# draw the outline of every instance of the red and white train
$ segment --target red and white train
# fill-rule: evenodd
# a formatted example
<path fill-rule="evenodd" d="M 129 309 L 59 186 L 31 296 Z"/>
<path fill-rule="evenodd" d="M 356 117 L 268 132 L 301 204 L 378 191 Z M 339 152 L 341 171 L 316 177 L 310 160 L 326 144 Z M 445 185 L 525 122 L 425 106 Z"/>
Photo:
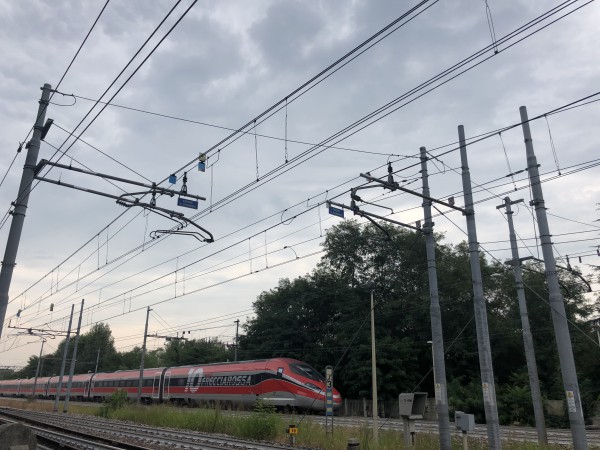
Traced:
<path fill-rule="evenodd" d="M 325 378 L 315 369 L 307 364 L 297 360 L 286 358 L 172 367 L 151 368 L 144 370 L 142 390 L 142 400 L 146 403 L 159 402 L 170 402 L 189 405 L 212 404 L 220 403 L 232 407 L 242 406 L 251 407 L 258 401 L 284 409 L 295 409 L 323 411 L 325 407 Z M 90 373 L 73 376 L 71 398 L 75 400 L 88 401 L 100 401 L 119 390 L 126 390 L 128 398 L 136 399 L 139 380 L 139 370 L 124 370 L 110 373 Z M 0 380 L 0 396 L 50 398 L 56 398 L 59 376 L 38 378 L 34 393 L 34 379 L 10 380 Z M 333 388 L 334 409 L 340 408 L 342 401 L 339 392 Z M 68 378 L 64 375 L 60 396 L 65 397 Z"/>

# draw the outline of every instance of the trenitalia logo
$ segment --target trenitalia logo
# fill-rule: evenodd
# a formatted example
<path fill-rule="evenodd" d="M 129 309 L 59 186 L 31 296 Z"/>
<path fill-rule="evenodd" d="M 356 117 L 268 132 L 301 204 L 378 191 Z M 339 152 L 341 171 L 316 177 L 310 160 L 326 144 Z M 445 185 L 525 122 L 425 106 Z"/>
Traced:
<path fill-rule="evenodd" d="M 204 376 L 202 368 L 193 369 L 193 368 L 188 371 L 188 376 L 184 392 L 188 392 L 195 393 L 200 386 L 247 386 L 252 385 L 252 375 L 213 376 Z"/>

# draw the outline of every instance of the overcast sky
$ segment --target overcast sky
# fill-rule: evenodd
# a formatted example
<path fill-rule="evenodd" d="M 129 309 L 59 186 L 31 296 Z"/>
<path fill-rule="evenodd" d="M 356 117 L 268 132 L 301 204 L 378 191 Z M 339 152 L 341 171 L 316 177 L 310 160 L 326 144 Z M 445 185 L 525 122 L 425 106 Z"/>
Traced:
<path fill-rule="evenodd" d="M 46 183 L 35 184 L 30 200 L 10 292 L 10 302 L 0 343 L 0 365 L 21 365 L 39 350 L 39 338 L 16 336 L 6 325 L 64 330 L 71 305 L 85 299 L 84 332 L 97 321 L 109 323 L 120 351 L 141 345 L 146 306 L 152 306 L 149 333 L 172 334 L 188 329 L 192 338 L 214 337 L 232 343 L 237 318 L 244 324 L 258 293 L 275 287 L 280 278 L 306 275 L 319 260 L 324 231 L 342 220 L 313 205 L 330 198 L 349 204 L 348 189 L 361 183 L 359 173 L 368 171 L 383 178 L 387 160 L 411 189 L 421 190 L 417 154 L 424 145 L 436 156 L 455 148 L 457 137 L 457 126 L 463 124 L 468 138 L 520 122 L 519 106 L 526 105 L 532 118 L 600 91 L 600 48 L 597 42 L 600 7 L 596 2 L 569 1 L 562 11 L 521 34 L 510 34 L 561 3 L 554 1 L 489 1 L 497 46 L 495 54 L 484 0 L 429 1 L 410 15 L 411 20 L 301 96 L 289 96 L 288 103 L 236 140 L 214 147 L 232 131 L 251 121 L 346 53 L 416 5 L 415 1 L 199 1 L 111 102 L 115 104 L 186 120 L 178 120 L 109 105 L 75 144 L 67 137 L 94 105 L 106 89 L 173 6 L 175 1 L 111 0 L 58 90 L 80 98 L 55 94 L 46 114 L 55 121 L 40 149 L 40 158 L 57 160 L 53 146 L 68 150 L 61 163 L 145 183 L 160 182 L 185 167 L 188 192 L 208 198 L 195 210 L 178 207 L 176 198 L 159 197 L 156 205 L 184 213 L 213 234 L 216 242 L 205 244 L 188 235 L 172 235 L 152 241 L 150 232 L 172 228 L 174 222 L 138 208 L 126 209 L 107 198 Z M 6 0 L 0 2 L 0 152 L 0 176 L 8 175 L 0 187 L 0 213 L 3 217 L 16 197 L 26 151 L 8 168 L 34 121 L 43 83 L 57 84 L 105 2 Z M 600 101 L 532 122 L 531 127 L 541 174 L 556 258 L 567 258 L 587 274 L 600 260 L 598 254 L 598 120 Z M 522 256 L 538 256 L 526 172 L 506 176 L 526 168 L 522 129 L 517 127 L 467 147 L 475 192 L 478 240 L 494 259 L 509 259 L 507 222 L 497 208 L 505 195 L 524 200 L 514 217 Z M 431 194 L 442 199 L 453 194 L 463 206 L 459 153 L 452 150 L 429 164 Z M 314 147 L 392 100 L 404 95 L 484 48 L 469 65 L 427 87 L 379 114 L 364 129 L 355 128 L 328 143 L 335 148 Z M 363 196 L 393 209 L 392 219 L 409 223 L 423 218 L 419 200 L 409 195 L 385 194 L 377 189 Z M 47 178 L 116 195 L 145 189 L 54 168 Z M 183 0 L 103 100 L 109 99 L 192 2 Z M 446 242 L 456 244 L 465 239 L 465 220 L 458 212 L 434 219 L 437 232 L 444 233 Z M 206 172 L 199 172 L 193 160 L 210 149 Z M 10 219 L 0 228 L 0 243 L 6 243 Z M 164 345 L 164 340 L 151 339 L 149 349 Z M 536 33 L 528 35 L 571 11 L 567 16 Z M 381 214 L 387 210 L 366 205 L 364 209 Z M 182 189 L 182 170 L 173 189 Z M 47 351 L 54 351 L 58 340 L 48 342 Z M 89 124 L 99 107 L 83 123 Z"/>

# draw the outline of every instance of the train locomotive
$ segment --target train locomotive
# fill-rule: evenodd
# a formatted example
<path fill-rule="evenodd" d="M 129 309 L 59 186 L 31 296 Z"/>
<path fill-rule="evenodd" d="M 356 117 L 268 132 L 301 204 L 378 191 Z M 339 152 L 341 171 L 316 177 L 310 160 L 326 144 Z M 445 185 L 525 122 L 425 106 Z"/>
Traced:
<path fill-rule="evenodd" d="M 257 401 L 285 410 L 295 409 L 311 411 L 323 411 L 325 407 L 325 378 L 315 369 L 302 361 L 286 358 L 271 359 L 173 367 L 149 368 L 144 370 L 141 395 L 143 403 L 173 403 L 192 406 L 221 404 L 226 407 L 252 407 Z M 119 390 L 125 391 L 129 399 L 136 399 L 139 381 L 139 370 L 124 370 L 116 372 L 74 375 L 70 395 L 72 399 L 83 401 L 102 401 Z M 37 384 L 33 378 L 20 380 L 0 380 L 0 396 L 48 398 L 65 397 L 68 377 L 63 376 L 62 392 L 58 393 L 58 376 L 38 378 Z M 342 399 L 338 391 L 333 388 L 334 409 L 341 407 Z"/>

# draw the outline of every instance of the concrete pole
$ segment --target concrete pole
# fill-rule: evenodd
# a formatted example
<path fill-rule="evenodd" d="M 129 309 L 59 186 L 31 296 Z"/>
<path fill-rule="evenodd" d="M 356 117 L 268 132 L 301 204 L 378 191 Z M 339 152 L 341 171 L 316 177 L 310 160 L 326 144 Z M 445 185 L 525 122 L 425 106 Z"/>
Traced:
<path fill-rule="evenodd" d="M 37 164 L 42 132 L 51 89 L 51 85 L 44 84 L 31 140 L 26 145 L 27 153 L 22 176 L 18 193 L 12 214 L 12 220 L 4 255 L 1 263 L 0 276 L 0 336 L 2 336 L 3 326 L 6 314 L 9 298 L 9 291 L 22 231 L 32 184 L 34 179 L 34 170 Z"/>
<path fill-rule="evenodd" d="M 34 384 L 32 394 L 32 399 L 35 398 L 35 392 L 37 385 L 38 378 L 41 364 L 41 361 L 43 353 L 43 348 L 46 341 L 45 339 L 42 339 L 42 343 L 38 360 L 38 362 L 36 370 Z"/>
<path fill-rule="evenodd" d="M 559 286 L 552 246 L 551 237 L 546 214 L 546 210 L 540 180 L 538 166 L 533 147 L 527 112 L 523 105 L 520 109 L 520 113 L 527 155 L 527 168 L 533 197 L 531 203 L 535 210 L 545 266 L 545 271 L 549 294 L 549 300 L 558 350 L 559 358 L 571 427 L 574 450 L 583 450 L 588 448 L 582 407 L 574 359 L 563 298 Z"/>
<path fill-rule="evenodd" d="M 70 337 L 72 322 L 74 311 L 74 303 L 72 306 L 69 323 L 65 345 L 63 354 L 63 358 L 60 372 L 58 385 L 54 403 L 53 411 L 56 412 L 58 411 L 58 405 L 62 388 L 62 383 L 68 350 L 70 341 Z"/>
<path fill-rule="evenodd" d="M 508 222 L 510 243 L 511 244 L 513 271 L 516 285 L 522 328 L 525 354 L 528 372 L 538 439 L 538 443 L 544 447 L 547 443 L 547 437 L 542 399 L 541 394 L 533 341 L 530 326 L 522 277 L 521 260 L 520 262 L 515 232 L 513 222 L 511 205 L 523 201 L 521 200 L 511 202 L 510 198 L 506 197 L 503 204 L 496 208 L 505 208 Z"/>
<path fill-rule="evenodd" d="M 238 319 L 235 321 L 236 325 L 236 329 L 235 344 L 234 357 L 234 361 L 237 362 L 238 358 L 238 352 L 239 332 L 239 319 Z"/>
<path fill-rule="evenodd" d="M 433 225 L 431 207 L 431 201 L 423 200 L 424 219 L 423 230 L 426 240 L 427 263 L 430 297 L 430 310 L 432 337 L 432 358 L 433 364 L 435 397 L 441 450 L 451 450 L 451 435 L 449 421 L 445 365 L 441 311 L 439 302 L 435 250 L 435 241 L 433 233 Z M 430 198 L 430 192 L 428 182 L 427 158 L 426 147 L 421 147 L 420 152 L 423 195 Z"/>
<path fill-rule="evenodd" d="M 474 313 L 476 325 L 480 370 L 489 449 L 500 450 L 501 445 L 492 358 L 488 327 L 486 304 L 483 291 L 476 226 L 470 175 L 466 150 L 464 128 L 461 124 L 458 128 L 462 171 L 462 180 L 465 206 L 471 271 L 472 277 L 474 300 Z"/>
<path fill-rule="evenodd" d="M 370 301 L 371 311 L 371 347 L 372 391 L 372 406 L 373 412 L 372 416 L 373 444 L 376 448 L 378 444 L 378 407 L 377 384 L 376 361 L 375 323 L 374 320 L 374 293 L 371 289 Z"/>
<path fill-rule="evenodd" d="M 149 316 L 151 309 L 149 306 L 147 309 L 147 314 L 146 318 L 144 335 L 142 351 L 141 357 L 140 370 L 138 385 L 137 398 L 137 405 L 141 404 L 142 387 L 143 383 L 144 362 L 146 350 L 146 346 L 148 327 Z"/>
<path fill-rule="evenodd" d="M 83 313 L 84 303 L 84 299 L 82 299 L 79 318 L 74 347 L 71 362 L 66 395 L 65 401 L 63 407 L 63 413 L 66 413 L 68 411 L 68 407 L 72 385 L 72 381 L 74 373 L 76 363 L 78 344 L 80 337 L 80 333 Z"/>

